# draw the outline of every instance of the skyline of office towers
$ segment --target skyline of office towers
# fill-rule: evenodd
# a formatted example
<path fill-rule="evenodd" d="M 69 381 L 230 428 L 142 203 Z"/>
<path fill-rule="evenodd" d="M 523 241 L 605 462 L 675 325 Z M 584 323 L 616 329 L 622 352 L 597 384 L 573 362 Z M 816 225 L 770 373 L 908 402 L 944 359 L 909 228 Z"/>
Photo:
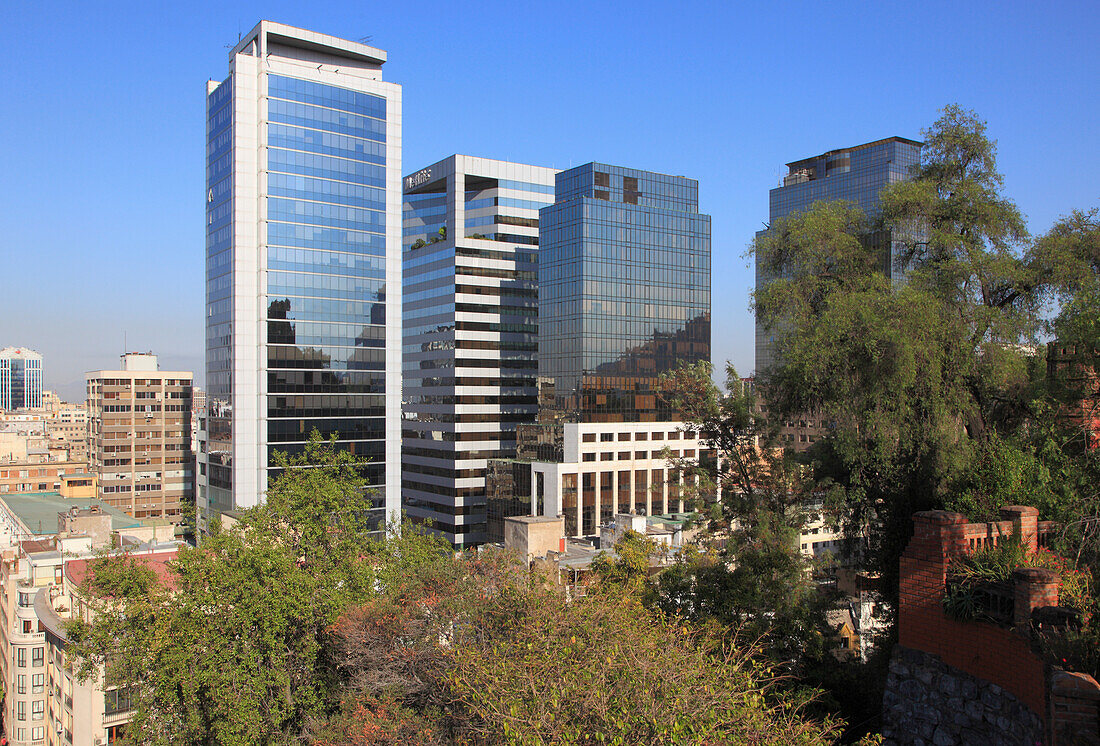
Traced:
<path fill-rule="evenodd" d="M 372 460 L 362 471 L 379 496 L 376 519 L 398 511 L 400 502 L 401 206 L 401 86 L 381 80 L 387 53 L 367 45 L 263 20 L 232 48 L 227 79 L 207 84 L 206 414 L 200 434 L 198 506 L 203 520 L 221 511 L 253 506 L 263 499 L 272 470 L 272 451 L 300 453 L 312 430 L 337 438 L 339 447 Z"/>
<path fill-rule="evenodd" d="M 128 353 L 121 355 L 119 369 L 86 372 L 89 450 L 88 470 L 97 476 L 97 498 L 137 519 L 164 518 L 177 523 L 183 519 L 182 508 L 190 502 L 195 487 L 191 432 L 193 374 L 189 371 L 159 371 L 157 356 L 152 354 Z"/>
<path fill-rule="evenodd" d="M 540 212 L 539 314 L 539 376 L 544 406 L 539 419 L 581 422 L 663 421 L 673 416 L 657 395 L 657 377 L 682 362 L 710 361 L 710 229 L 710 216 L 698 212 L 698 181 L 687 178 L 590 162 L 557 175 L 555 203 Z"/>
<path fill-rule="evenodd" d="M 427 523 L 457 547 L 486 542 L 486 471 L 488 459 L 515 457 L 517 423 L 535 421 L 537 372 L 539 209 L 553 202 L 555 169 L 460 155 L 454 155 L 406 176 L 404 215 L 404 371 L 402 503 L 410 518 Z"/>
<path fill-rule="evenodd" d="M 43 359 L 41 354 L 27 348 L 7 347 L 0 351 L 0 410 L 9 411 L 26 408 L 39 409 L 43 407 Z"/>
<path fill-rule="evenodd" d="M 851 147 L 829 151 L 820 155 L 787 163 L 788 174 L 783 177 L 781 185 L 769 191 L 769 223 L 807 209 L 815 202 L 841 199 L 853 202 L 873 221 L 880 213 L 880 193 L 886 186 L 909 179 L 913 168 L 920 163 L 921 142 L 895 136 Z M 888 231 L 873 232 L 869 237 L 872 246 L 881 253 L 883 274 L 897 282 L 903 278 L 905 269 L 899 265 L 898 244 Z M 774 334 L 756 322 L 755 347 L 755 370 L 758 374 L 774 363 Z M 757 261 L 755 286 L 759 291 L 769 280 Z"/>

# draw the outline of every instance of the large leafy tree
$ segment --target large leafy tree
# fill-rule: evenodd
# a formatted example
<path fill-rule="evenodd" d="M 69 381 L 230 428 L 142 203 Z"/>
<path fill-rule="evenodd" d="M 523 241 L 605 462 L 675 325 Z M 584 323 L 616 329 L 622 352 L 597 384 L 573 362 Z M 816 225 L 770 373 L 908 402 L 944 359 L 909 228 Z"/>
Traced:
<path fill-rule="evenodd" d="M 464 556 L 438 574 L 424 573 L 407 581 L 392 597 L 381 598 L 346 614 L 336 626 L 337 649 L 348 684 L 345 711 L 312 729 L 318 744 L 418 743 L 669 744 L 725 743 L 808 744 L 828 742 L 837 731 L 834 721 L 809 719 L 802 711 L 811 701 L 807 693 L 777 689 L 770 670 L 754 661 L 750 646 L 735 647 L 718 628 L 688 624 L 645 607 L 626 582 L 632 571 L 572 598 L 509 556 L 489 551 Z"/>
<path fill-rule="evenodd" d="M 830 632 L 824 615 L 830 599 L 818 591 L 811 579 L 812 566 L 799 551 L 799 531 L 817 509 L 800 465 L 781 448 L 775 421 L 770 421 L 759 405 L 753 388 L 742 381 L 730 365 L 724 393 L 713 384 L 709 364 L 697 364 L 680 368 L 662 379 L 664 395 L 690 428 L 701 433 L 711 454 L 697 461 L 685 458 L 677 466 L 689 476 L 685 483 L 696 485 L 693 498 L 704 530 L 697 543 L 680 554 L 677 561 L 654 579 L 651 598 L 660 609 L 702 623 L 714 620 L 748 639 L 761 639 L 761 650 L 776 660 L 788 662 L 819 658 L 825 651 Z"/>
<path fill-rule="evenodd" d="M 789 418 L 801 412 L 816 411 L 830 429 L 808 458 L 817 486 L 847 523 L 851 535 L 867 539 L 870 565 L 884 574 L 888 590 L 896 587 L 897 558 L 909 538 L 912 512 L 942 506 L 947 495 L 966 476 L 975 454 L 999 434 L 1012 433 L 1024 418 L 1033 393 L 1028 346 L 1039 330 L 1043 273 L 1023 252 L 1028 235 L 1018 208 L 1000 193 L 1002 181 L 995 164 L 995 144 L 987 138 L 984 123 L 971 113 L 950 105 L 926 133 L 921 162 L 909 180 L 893 184 L 882 193 L 881 228 L 889 229 L 907 273 L 903 283 L 888 280 L 875 244 L 868 239 L 869 220 L 851 203 L 821 203 L 778 222 L 754 243 L 755 256 L 779 279 L 763 287 L 754 298 L 759 318 L 778 333 L 779 364 L 759 377 L 773 414 Z"/>
<path fill-rule="evenodd" d="M 181 549 L 164 585 L 134 559 L 106 556 L 94 562 L 87 594 L 95 613 L 91 626 L 77 621 L 70 630 L 84 677 L 105 665 L 112 680 L 131 686 L 136 713 L 127 733 L 132 741 L 150 744 L 296 744 L 307 722 L 332 710 L 338 702 L 339 682 L 326 640 L 328 629 L 344 611 L 375 596 L 379 589 L 419 565 L 442 561 L 447 556 L 441 545 L 412 531 L 379 542 L 367 531 L 371 499 L 356 472 L 354 458 L 315 434 L 300 457 L 277 456 L 282 473 L 272 480 L 265 505 L 244 511 L 234 527 L 214 530 L 198 548 Z"/>

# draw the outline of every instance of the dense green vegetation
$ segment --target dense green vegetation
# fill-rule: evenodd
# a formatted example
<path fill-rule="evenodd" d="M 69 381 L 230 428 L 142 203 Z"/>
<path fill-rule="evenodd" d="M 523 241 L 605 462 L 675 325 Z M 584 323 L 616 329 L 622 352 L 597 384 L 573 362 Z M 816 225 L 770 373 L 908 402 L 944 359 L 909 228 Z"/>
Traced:
<path fill-rule="evenodd" d="M 829 719 L 806 716 L 810 693 L 776 687 L 771 670 L 757 660 L 752 643 L 737 644 L 720 626 L 691 623 L 645 606 L 641 589 L 647 546 L 632 555 L 626 545 L 598 591 L 573 599 L 503 550 L 458 555 L 410 525 L 383 539 L 368 539 L 366 520 L 369 503 L 351 457 L 315 436 L 306 453 L 274 480 L 265 505 L 244 512 L 235 526 L 217 530 L 197 548 L 181 550 L 165 586 L 136 558 L 106 555 L 94 562 L 86 591 L 97 612 L 93 624 L 73 623 L 70 629 L 84 677 L 106 664 L 112 681 L 131 687 L 136 713 L 127 736 L 136 744 L 422 743 L 669 744 L 721 743 L 810 744 L 828 742 L 837 725 Z"/>

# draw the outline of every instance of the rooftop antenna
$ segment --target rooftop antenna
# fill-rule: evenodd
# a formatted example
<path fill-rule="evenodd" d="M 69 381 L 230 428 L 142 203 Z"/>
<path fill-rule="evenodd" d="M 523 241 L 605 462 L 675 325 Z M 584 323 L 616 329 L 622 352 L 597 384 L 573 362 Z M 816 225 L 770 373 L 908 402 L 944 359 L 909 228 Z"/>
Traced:
<path fill-rule="evenodd" d="M 370 44 L 373 39 L 373 35 L 365 35 L 367 36 L 360 37 L 357 41 L 362 44 Z"/>

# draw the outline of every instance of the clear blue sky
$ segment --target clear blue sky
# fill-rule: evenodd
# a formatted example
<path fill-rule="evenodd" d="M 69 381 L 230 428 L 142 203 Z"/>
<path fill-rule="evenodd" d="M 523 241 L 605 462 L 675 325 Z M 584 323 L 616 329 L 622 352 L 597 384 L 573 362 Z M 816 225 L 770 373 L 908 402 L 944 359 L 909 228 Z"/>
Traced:
<path fill-rule="evenodd" d="M 1040 234 L 1062 213 L 1099 204 L 1100 6 L 1096 2 L 729 3 L 328 2 L 111 3 L 8 0 L 0 8 L 6 43 L 0 48 L 0 205 L 0 242 L 4 276 L 0 303 L 0 344 L 35 347 L 45 355 L 46 385 L 79 397 L 83 371 L 115 365 L 125 335 L 130 349 L 151 349 L 162 356 L 162 366 L 203 370 L 203 129 L 205 80 L 226 76 L 227 47 L 263 17 L 355 40 L 366 36 L 390 54 L 384 76 L 404 85 L 404 170 L 408 172 L 455 152 L 564 168 L 594 160 L 691 176 L 699 180 L 701 209 L 713 215 L 714 357 L 749 371 L 753 365 L 752 320 L 747 304 L 753 273 L 742 253 L 767 214 L 767 196 L 788 161 L 891 135 L 918 138 L 944 104 L 957 101 L 988 119 L 1007 189 Z"/>

